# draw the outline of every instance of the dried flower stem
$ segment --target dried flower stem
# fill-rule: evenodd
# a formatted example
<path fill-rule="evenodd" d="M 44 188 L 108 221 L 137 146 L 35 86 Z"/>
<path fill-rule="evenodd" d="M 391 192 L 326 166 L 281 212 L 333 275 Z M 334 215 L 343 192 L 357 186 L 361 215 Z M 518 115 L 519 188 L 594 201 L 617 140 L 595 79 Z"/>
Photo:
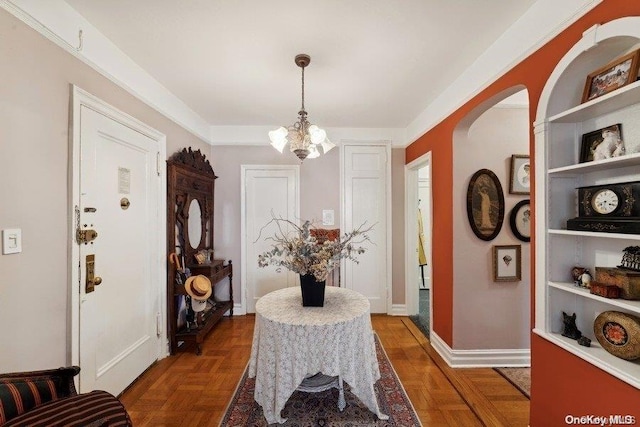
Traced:
<path fill-rule="evenodd" d="M 332 270 L 339 265 L 341 259 L 349 259 L 358 264 L 356 256 L 365 253 L 365 248 L 360 245 L 366 242 L 371 242 L 367 233 L 372 230 L 373 226 L 365 227 L 366 223 L 333 241 L 327 240 L 320 244 L 311 233 L 312 222 L 306 220 L 301 227 L 286 218 L 272 216 L 271 220 L 261 228 L 257 241 L 266 227 L 275 222 L 279 230 L 273 236 L 264 239 L 276 242 L 271 249 L 258 256 L 258 267 L 266 267 L 273 264 L 279 269 L 283 267 L 299 274 L 313 274 L 317 281 L 324 281 Z M 293 227 L 293 231 L 286 231 L 289 226 Z"/>

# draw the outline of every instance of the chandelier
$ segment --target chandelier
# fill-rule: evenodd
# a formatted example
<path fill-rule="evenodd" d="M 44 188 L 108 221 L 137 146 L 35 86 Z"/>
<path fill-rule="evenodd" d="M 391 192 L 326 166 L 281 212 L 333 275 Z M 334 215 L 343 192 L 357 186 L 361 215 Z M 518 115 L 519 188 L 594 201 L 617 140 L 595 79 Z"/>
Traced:
<path fill-rule="evenodd" d="M 298 121 L 288 128 L 282 127 L 269 132 L 269 137 L 271 141 L 271 145 L 281 153 L 288 142 L 291 150 L 302 161 L 306 158 L 312 159 L 320 156 L 319 146 L 321 146 L 325 154 L 335 146 L 327 137 L 326 132 L 317 126 L 309 123 L 304 105 L 304 69 L 310 62 L 310 56 L 305 54 L 300 54 L 295 57 L 295 62 L 302 70 L 302 104 L 301 109 L 298 114 Z"/>

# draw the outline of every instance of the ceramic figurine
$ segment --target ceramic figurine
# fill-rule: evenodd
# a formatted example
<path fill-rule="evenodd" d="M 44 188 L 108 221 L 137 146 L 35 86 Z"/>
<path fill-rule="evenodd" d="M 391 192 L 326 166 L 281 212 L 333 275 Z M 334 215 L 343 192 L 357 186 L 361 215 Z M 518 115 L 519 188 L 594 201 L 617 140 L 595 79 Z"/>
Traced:
<path fill-rule="evenodd" d="M 581 281 L 582 287 L 589 288 L 590 288 L 590 283 L 592 278 L 589 272 L 589 270 L 586 270 L 585 273 L 583 273 L 581 277 Z"/>
<path fill-rule="evenodd" d="M 576 286 L 580 286 L 580 278 L 582 275 L 586 270 L 586 268 L 577 266 L 574 266 L 571 270 L 571 276 L 573 281 Z"/>

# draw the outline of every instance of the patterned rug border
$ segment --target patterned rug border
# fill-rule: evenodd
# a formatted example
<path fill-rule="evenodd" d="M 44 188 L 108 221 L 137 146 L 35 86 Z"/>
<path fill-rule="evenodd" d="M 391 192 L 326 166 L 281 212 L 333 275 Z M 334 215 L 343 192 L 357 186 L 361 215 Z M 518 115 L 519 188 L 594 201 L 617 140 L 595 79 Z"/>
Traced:
<path fill-rule="evenodd" d="M 507 374 L 503 369 L 512 369 L 510 368 L 492 368 L 508 381 L 526 397 L 530 400 L 530 392 L 517 381 Z M 529 369 L 531 368 L 526 368 L 522 367 L 524 368 L 517 368 L 520 369 Z M 530 382 L 530 377 L 529 380 Z M 530 388 L 530 383 L 529 386 Z"/>
<path fill-rule="evenodd" d="M 374 332 L 376 348 L 380 348 L 382 354 L 386 359 L 390 368 L 390 372 L 404 398 L 403 400 L 407 403 L 409 408 L 412 412 L 413 417 L 417 423 L 415 427 L 423 427 L 413 404 L 409 398 L 407 393 L 388 355 L 377 334 Z M 232 397 L 227 405 L 223 416 L 218 425 L 220 427 L 225 427 L 231 414 L 230 410 L 237 402 L 240 397 L 238 393 L 248 376 L 249 363 L 247 363 L 242 375 L 235 388 Z M 380 381 L 378 380 L 375 386 L 377 387 Z M 392 424 L 384 424 L 386 426 Z M 376 396 L 378 395 L 376 391 Z"/>

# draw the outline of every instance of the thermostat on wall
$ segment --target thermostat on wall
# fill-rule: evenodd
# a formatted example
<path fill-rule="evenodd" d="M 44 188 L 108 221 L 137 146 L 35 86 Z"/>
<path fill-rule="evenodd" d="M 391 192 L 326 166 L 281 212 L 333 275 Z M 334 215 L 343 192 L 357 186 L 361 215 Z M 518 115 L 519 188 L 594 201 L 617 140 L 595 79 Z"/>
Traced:
<path fill-rule="evenodd" d="M 334 225 L 334 210 L 323 210 L 322 213 L 322 221 L 323 225 Z"/>

